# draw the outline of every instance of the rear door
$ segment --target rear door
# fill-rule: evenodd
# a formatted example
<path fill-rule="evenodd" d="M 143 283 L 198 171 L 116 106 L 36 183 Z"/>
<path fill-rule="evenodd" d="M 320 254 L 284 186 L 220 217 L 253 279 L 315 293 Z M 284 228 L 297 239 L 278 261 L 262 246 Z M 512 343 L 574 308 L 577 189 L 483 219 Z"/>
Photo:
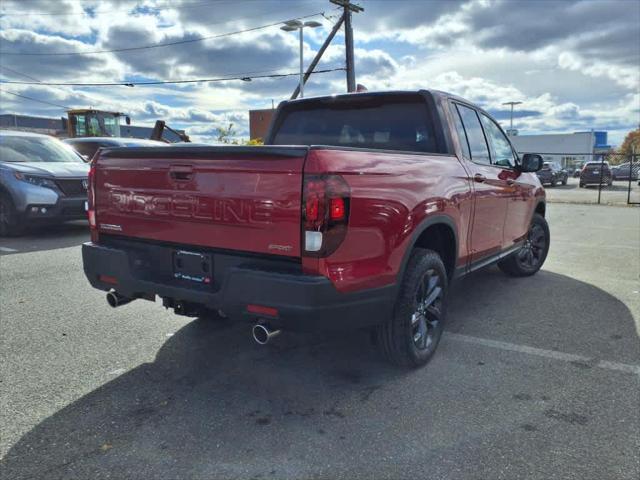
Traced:
<path fill-rule="evenodd" d="M 491 159 L 489 147 L 478 114 L 474 108 L 458 103 L 452 104 L 454 117 L 458 114 L 460 122 L 456 120 L 458 132 L 463 148 L 463 161 L 473 181 L 474 189 L 474 201 L 475 207 L 470 242 L 471 254 L 471 263 L 501 251 L 503 243 L 503 233 L 507 210 L 508 199 L 512 194 L 512 188 L 505 179 L 500 176 L 501 169 L 491 165 Z"/>
<path fill-rule="evenodd" d="M 101 152 L 97 162 L 96 179 L 96 219 L 100 233 L 117 235 L 186 246 L 197 246 L 265 254 L 300 256 L 302 172 L 307 151 L 305 147 L 150 147 L 113 149 Z"/>

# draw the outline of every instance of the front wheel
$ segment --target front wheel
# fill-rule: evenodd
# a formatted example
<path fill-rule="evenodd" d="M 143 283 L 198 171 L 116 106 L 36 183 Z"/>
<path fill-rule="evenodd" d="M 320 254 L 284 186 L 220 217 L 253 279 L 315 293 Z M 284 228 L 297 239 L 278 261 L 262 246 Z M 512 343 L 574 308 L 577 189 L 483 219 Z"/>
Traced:
<path fill-rule="evenodd" d="M 545 218 L 541 215 L 536 213 L 533 217 L 524 245 L 516 252 L 498 263 L 498 267 L 506 274 L 518 277 L 534 275 L 542 266 L 548 253 L 550 242 L 550 233 L 548 225 Z"/>
<path fill-rule="evenodd" d="M 565 186 L 567 185 L 568 181 L 568 177 L 564 177 L 563 182 L 562 180 L 562 185 Z"/>
<path fill-rule="evenodd" d="M 446 303 L 448 287 L 447 273 L 441 258 L 435 251 L 424 249 L 415 249 L 412 253 L 399 292 L 392 318 L 376 328 L 377 343 L 388 360 L 396 365 L 415 368 L 426 364 L 434 354 L 442 334 L 446 311 Z"/>

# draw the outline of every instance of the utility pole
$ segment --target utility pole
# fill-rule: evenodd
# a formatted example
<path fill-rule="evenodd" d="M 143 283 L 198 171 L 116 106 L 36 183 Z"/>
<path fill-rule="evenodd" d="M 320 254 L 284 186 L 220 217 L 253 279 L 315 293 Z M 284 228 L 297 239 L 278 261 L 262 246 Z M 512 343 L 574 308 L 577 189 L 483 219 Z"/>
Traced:
<path fill-rule="evenodd" d="M 341 6 L 344 10 L 343 16 L 345 28 L 345 44 L 346 58 L 347 80 L 347 91 L 352 92 L 356 91 L 355 71 L 354 60 L 354 46 L 353 42 L 352 15 L 353 12 L 358 13 L 364 11 L 364 9 L 358 5 L 350 3 L 350 0 L 329 0 L 335 4 Z"/>
<path fill-rule="evenodd" d="M 503 105 L 510 105 L 511 107 L 510 120 L 510 130 L 509 134 L 511 135 L 513 131 L 513 119 L 514 105 L 522 104 L 524 102 L 518 101 L 511 101 L 509 102 L 504 102 Z"/>

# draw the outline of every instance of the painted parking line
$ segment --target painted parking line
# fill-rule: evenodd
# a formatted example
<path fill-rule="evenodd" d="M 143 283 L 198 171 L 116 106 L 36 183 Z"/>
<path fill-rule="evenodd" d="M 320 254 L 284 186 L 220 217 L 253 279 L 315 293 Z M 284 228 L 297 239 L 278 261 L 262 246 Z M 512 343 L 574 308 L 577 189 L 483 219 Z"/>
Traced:
<path fill-rule="evenodd" d="M 0 251 L 10 253 L 17 252 L 18 250 L 7 247 L 1 247 L 0 245 Z"/>
<path fill-rule="evenodd" d="M 552 350 L 541 349 L 533 347 L 488 339 L 455 333 L 445 332 L 445 338 L 488 347 L 493 348 L 521 353 L 568 362 L 576 362 L 604 369 L 619 371 L 640 375 L 640 365 L 634 365 L 595 359 L 591 357 L 573 354 Z"/>

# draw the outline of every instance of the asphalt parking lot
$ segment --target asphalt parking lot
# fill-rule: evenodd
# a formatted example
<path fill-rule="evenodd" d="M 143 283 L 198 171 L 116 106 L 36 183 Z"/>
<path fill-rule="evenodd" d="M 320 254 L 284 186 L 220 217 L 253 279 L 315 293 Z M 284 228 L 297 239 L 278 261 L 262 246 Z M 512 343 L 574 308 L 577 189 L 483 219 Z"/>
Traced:
<path fill-rule="evenodd" d="M 579 178 L 569 178 L 566 186 L 559 184 L 554 187 L 546 186 L 546 192 L 548 200 L 552 202 L 569 203 L 597 203 L 600 196 L 600 204 L 619 205 L 625 205 L 629 202 L 633 203 L 640 204 L 640 186 L 637 181 L 632 181 L 630 185 L 628 180 L 614 180 L 611 186 L 604 185 L 599 194 L 597 185 L 590 185 L 583 188 L 579 188 Z"/>
<path fill-rule="evenodd" d="M 366 335 L 357 333 L 328 336 L 282 335 L 266 348 L 252 343 L 249 326 L 181 318 L 140 300 L 115 310 L 108 307 L 103 294 L 90 288 L 82 272 L 79 244 L 87 237 L 82 226 L 59 230 L 54 234 L 34 233 L 20 240 L 0 240 L 1 399 L 0 472 L 5 479 L 192 478 L 287 478 L 638 479 L 640 475 L 640 208 L 551 203 L 547 208 L 552 235 L 551 253 L 542 271 L 532 278 L 511 280 L 492 267 L 460 281 L 453 290 L 447 330 L 435 358 L 426 368 L 409 372 L 397 370 L 381 360 Z"/>

